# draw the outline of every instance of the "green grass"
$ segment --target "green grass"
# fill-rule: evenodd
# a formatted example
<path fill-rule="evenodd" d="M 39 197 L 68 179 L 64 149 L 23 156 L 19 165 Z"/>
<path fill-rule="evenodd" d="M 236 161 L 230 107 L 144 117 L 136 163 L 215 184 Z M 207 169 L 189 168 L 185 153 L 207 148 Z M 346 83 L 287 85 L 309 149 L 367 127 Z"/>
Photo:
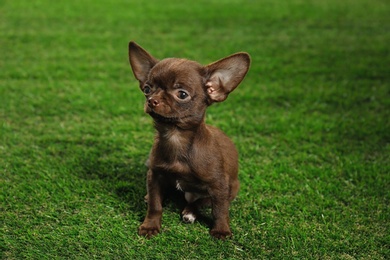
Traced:
<path fill-rule="evenodd" d="M 386 259 L 390 257 L 389 167 L 390 113 L 390 5 L 387 0 L 259 1 L 163 1 L 79 1 L 0 1 L 0 201 L 1 259 L 106 258 L 157 259 Z M 145 161 L 152 143 L 154 130 L 150 118 L 143 113 L 143 97 L 128 65 L 127 44 L 133 39 L 159 58 L 173 56 L 194 59 L 205 64 L 238 51 L 248 51 L 252 57 L 252 66 L 245 80 L 226 102 L 210 107 L 206 121 L 223 129 L 235 142 L 240 153 L 240 171 L 241 189 L 238 197 L 231 207 L 231 224 L 234 238 L 224 242 L 211 239 L 206 223 L 183 224 L 179 217 L 180 208 L 168 201 L 164 210 L 162 234 L 150 240 L 138 236 L 136 232 L 147 210 L 142 198 L 145 194 Z"/>

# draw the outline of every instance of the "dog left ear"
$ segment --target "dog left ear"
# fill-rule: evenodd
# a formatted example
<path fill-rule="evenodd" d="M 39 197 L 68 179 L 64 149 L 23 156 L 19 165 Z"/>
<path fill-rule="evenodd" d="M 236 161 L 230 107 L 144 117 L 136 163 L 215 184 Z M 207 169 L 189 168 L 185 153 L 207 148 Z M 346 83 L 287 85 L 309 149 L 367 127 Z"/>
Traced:
<path fill-rule="evenodd" d="M 130 64 L 132 68 L 134 76 L 141 82 L 145 82 L 149 73 L 149 72 L 152 68 L 152 67 L 159 61 L 156 59 L 140 46 L 134 42 L 132 40 L 129 44 L 129 58 Z"/>
<path fill-rule="evenodd" d="M 238 86 L 245 76 L 249 68 L 250 64 L 250 57 L 248 53 L 240 52 L 224 58 L 206 66 L 207 73 L 208 77 L 205 85 L 207 89 L 207 92 L 212 102 L 221 102 L 225 100 L 230 92 L 231 92 Z"/>

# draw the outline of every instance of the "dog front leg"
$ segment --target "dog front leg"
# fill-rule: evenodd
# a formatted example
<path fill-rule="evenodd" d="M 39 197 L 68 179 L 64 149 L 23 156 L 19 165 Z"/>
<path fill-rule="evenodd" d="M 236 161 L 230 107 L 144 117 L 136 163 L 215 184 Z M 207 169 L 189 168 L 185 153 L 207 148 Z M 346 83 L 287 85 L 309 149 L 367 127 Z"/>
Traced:
<path fill-rule="evenodd" d="M 145 236 L 149 238 L 156 235 L 160 232 L 161 225 L 162 211 L 162 189 L 161 184 L 159 180 L 159 176 L 151 170 L 149 169 L 147 176 L 147 190 L 148 194 L 147 197 L 148 207 L 146 216 L 143 222 L 138 231 L 139 235 Z"/>
<path fill-rule="evenodd" d="M 210 192 L 212 203 L 212 214 L 214 222 L 213 228 L 210 230 L 210 234 L 214 237 L 220 239 L 225 239 L 232 235 L 229 224 L 229 206 L 230 206 L 228 190 L 227 186 L 224 190 L 224 185 L 222 185 Z"/>

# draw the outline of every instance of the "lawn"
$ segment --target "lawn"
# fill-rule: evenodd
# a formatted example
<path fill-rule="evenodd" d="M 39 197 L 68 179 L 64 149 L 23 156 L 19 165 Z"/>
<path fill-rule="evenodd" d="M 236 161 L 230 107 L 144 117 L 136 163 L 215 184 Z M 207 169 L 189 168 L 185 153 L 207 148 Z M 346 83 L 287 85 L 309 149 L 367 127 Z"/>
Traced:
<path fill-rule="evenodd" d="M 93 258 L 126 259 L 390 259 L 390 254 L 390 157 L 390 3 L 385 0 L 302 0 L 280 1 L 269 0 L 129 1 L 122 0 L 82 1 L 10 1 L 2 0 L 0 6 L 0 236 L 1 259 L 89 259 Z M 218 126 L 233 139 L 240 153 L 240 172 L 241 190 L 230 211 L 233 238 L 225 242 L 209 237 L 207 220 L 185 225 L 180 218 L 181 208 L 171 200 L 165 201 L 162 234 L 149 240 L 137 235 L 137 229 L 145 215 L 145 162 L 152 144 L 154 132 L 151 119 L 143 111 L 144 98 L 129 67 L 127 49 L 129 40 L 134 40 L 157 57 L 185 57 L 206 64 L 238 51 L 247 51 L 252 57 L 251 68 L 246 78 L 225 102 L 210 107 L 207 114 L 207 123 Z M 206 220 L 211 214 L 207 209 L 204 213 Z"/>

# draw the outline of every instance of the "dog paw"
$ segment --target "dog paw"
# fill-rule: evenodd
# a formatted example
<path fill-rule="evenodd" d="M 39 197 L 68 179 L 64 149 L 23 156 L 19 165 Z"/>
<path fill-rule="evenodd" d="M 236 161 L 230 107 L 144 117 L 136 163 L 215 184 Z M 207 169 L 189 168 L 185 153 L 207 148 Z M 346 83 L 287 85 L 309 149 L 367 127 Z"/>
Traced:
<path fill-rule="evenodd" d="M 194 223 L 196 219 L 196 215 L 192 212 L 186 212 L 188 213 L 183 213 L 182 220 L 186 223 L 192 224 Z"/>
<path fill-rule="evenodd" d="M 224 240 L 231 237 L 232 235 L 232 234 L 230 230 L 221 230 L 213 229 L 210 231 L 210 235 L 214 237 L 215 238 L 219 239 Z"/>
<path fill-rule="evenodd" d="M 141 225 L 139 228 L 138 233 L 139 235 L 144 236 L 147 238 L 150 238 L 158 234 L 160 230 L 160 228 L 156 226 L 151 226 Z"/>

